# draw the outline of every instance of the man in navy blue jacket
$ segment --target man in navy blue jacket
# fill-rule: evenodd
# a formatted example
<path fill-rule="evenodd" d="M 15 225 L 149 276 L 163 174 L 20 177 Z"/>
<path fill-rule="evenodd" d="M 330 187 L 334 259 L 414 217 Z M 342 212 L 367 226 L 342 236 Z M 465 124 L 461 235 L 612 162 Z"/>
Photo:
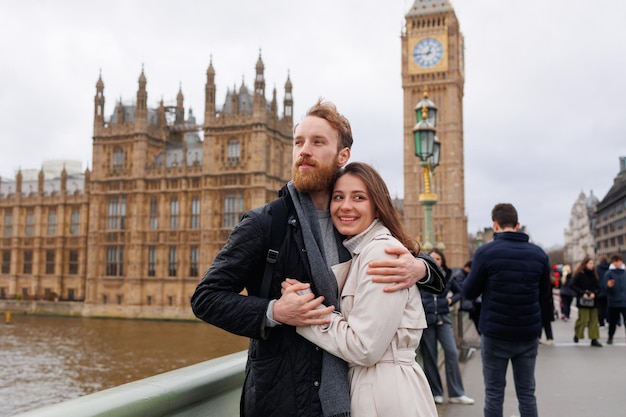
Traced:
<path fill-rule="evenodd" d="M 552 314 L 550 267 L 548 257 L 541 248 L 529 242 L 529 235 L 519 232 L 518 214 L 514 206 L 510 204 L 497 204 L 492 211 L 494 240 L 478 249 L 475 254 L 470 272 L 463 285 L 463 293 L 468 298 L 475 298 L 482 295 L 482 305 L 479 324 L 485 393 L 484 417 L 502 417 L 507 365 L 511 362 L 521 417 L 538 417 L 534 373 L 539 340 L 542 330 L 542 315 Z"/>

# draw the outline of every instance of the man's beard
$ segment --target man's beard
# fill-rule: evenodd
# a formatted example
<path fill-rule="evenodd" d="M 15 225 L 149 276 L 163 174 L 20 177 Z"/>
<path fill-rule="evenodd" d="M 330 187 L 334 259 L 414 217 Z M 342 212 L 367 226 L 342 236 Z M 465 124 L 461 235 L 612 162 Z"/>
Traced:
<path fill-rule="evenodd" d="M 301 192 L 307 192 L 309 193 L 329 190 L 333 184 L 333 180 L 338 169 L 336 157 L 330 164 L 325 165 L 308 158 L 301 158 L 293 164 L 292 175 L 293 182 L 297 190 Z M 301 171 L 297 168 L 303 161 L 305 161 L 314 167 L 306 171 Z"/>

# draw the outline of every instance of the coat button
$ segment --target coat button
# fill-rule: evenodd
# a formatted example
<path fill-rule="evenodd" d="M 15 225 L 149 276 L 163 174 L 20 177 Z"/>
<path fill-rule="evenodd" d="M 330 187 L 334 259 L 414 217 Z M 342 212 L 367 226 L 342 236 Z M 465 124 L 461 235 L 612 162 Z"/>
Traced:
<path fill-rule="evenodd" d="M 320 386 L 319 385 L 319 381 L 314 381 L 314 384 L 312 384 L 316 387 Z"/>

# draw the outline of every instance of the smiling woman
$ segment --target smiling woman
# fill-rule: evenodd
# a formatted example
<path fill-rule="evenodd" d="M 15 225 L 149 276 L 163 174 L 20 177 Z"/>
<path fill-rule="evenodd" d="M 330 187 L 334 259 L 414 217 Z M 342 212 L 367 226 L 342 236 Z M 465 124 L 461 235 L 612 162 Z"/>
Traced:
<path fill-rule="evenodd" d="M 417 286 L 386 294 L 381 283 L 374 283 L 366 271 L 371 260 L 395 257 L 386 253 L 384 249 L 403 244 L 414 253 L 417 249 L 413 241 L 404 231 L 383 179 L 371 166 L 359 162 L 348 164 L 339 174 L 334 186 L 330 207 L 333 222 L 336 228 L 347 237 L 343 244 L 353 254 L 350 261 L 332 266 L 341 296 L 341 314 L 330 314 L 330 324 L 297 327 L 298 333 L 328 352 L 350 363 L 350 395 L 352 416 L 356 417 L 368 415 L 436 417 L 437 413 L 427 380 L 421 368 L 415 361 L 415 355 L 426 321 Z"/>
<path fill-rule="evenodd" d="M 352 174 L 344 174 L 335 183 L 330 206 L 333 222 L 340 233 L 348 237 L 352 237 L 366 229 L 370 225 L 374 219 L 374 207 L 372 201 L 369 197 L 366 185 L 360 178 Z"/>

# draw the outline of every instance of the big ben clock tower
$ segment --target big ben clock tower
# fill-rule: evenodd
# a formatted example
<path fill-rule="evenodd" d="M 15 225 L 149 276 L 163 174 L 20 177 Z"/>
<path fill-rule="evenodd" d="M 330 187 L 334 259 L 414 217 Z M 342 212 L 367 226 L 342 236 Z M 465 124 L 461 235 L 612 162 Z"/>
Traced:
<path fill-rule="evenodd" d="M 432 179 L 432 190 L 437 196 L 437 203 L 433 209 L 434 246 L 444 248 L 449 267 L 462 267 L 469 255 L 467 236 L 467 218 L 465 214 L 464 175 L 463 105 L 464 84 L 463 37 L 453 8 L 448 0 L 416 0 L 406 15 L 406 25 L 402 38 L 402 85 L 404 93 L 404 214 L 406 227 L 422 244 L 425 230 L 424 211 L 418 196 L 426 191 L 420 159 L 416 156 L 413 129 L 417 121 L 415 112 L 417 103 L 421 101 L 425 92 L 438 109 L 436 133 L 441 145 L 440 163 Z"/>

